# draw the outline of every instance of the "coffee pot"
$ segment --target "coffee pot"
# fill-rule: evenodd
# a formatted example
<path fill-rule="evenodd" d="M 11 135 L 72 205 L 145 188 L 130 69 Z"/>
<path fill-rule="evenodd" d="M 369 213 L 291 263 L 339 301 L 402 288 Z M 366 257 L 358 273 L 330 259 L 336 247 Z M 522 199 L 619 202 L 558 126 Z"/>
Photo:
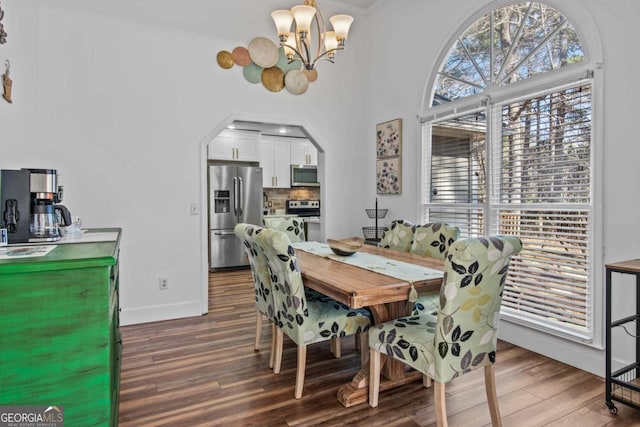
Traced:
<path fill-rule="evenodd" d="M 63 187 L 57 184 L 57 172 L 53 169 L 23 169 L 19 170 L 0 170 L 0 227 L 7 230 L 9 243 L 40 242 L 55 241 L 61 238 L 59 226 L 70 226 L 72 222 L 71 215 L 65 206 L 58 204 L 62 199 Z"/>
<path fill-rule="evenodd" d="M 60 235 L 53 204 L 46 204 L 44 205 L 36 205 L 32 207 L 30 226 L 30 233 L 33 238 L 42 239 L 49 239 L 47 238 L 55 239 L 60 237 Z"/>

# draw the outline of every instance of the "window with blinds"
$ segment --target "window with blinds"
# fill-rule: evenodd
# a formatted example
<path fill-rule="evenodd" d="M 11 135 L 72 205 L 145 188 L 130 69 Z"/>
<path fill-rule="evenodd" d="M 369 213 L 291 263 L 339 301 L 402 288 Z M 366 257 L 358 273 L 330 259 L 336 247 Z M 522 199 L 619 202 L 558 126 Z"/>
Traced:
<path fill-rule="evenodd" d="M 523 241 L 523 250 L 512 262 L 503 297 L 502 317 L 588 342 L 592 335 L 590 270 L 592 249 L 591 234 L 591 85 L 587 82 L 551 91 L 514 102 L 487 106 L 485 110 L 426 124 L 424 131 L 430 137 L 427 158 L 430 162 L 424 211 L 424 221 L 448 223 L 460 227 L 462 237 L 496 234 L 515 235 Z M 486 115 L 501 125 L 488 133 Z"/>
<path fill-rule="evenodd" d="M 447 47 L 431 89 L 429 117 L 423 118 L 422 201 L 422 222 L 446 222 L 459 227 L 462 237 L 496 234 L 515 235 L 523 241 L 523 251 L 513 259 L 504 291 L 502 318 L 582 342 L 593 340 L 594 235 L 592 128 L 592 99 L 593 71 L 574 26 L 561 12 L 543 3 L 533 2 L 516 2 L 498 7 L 482 15 Z"/>

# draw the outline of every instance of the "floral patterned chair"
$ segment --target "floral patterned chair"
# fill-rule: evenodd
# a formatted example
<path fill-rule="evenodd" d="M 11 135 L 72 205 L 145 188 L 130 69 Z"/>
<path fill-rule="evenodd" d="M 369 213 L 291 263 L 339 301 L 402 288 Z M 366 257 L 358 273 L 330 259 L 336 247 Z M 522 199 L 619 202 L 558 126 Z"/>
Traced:
<path fill-rule="evenodd" d="M 270 271 L 275 310 L 274 320 L 277 326 L 276 343 L 276 352 L 274 364 L 274 373 L 279 373 L 282 355 L 283 333 L 288 336 L 298 345 L 295 396 L 296 400 L 302 397 L 306 362 L 306 351 L 307 345 L 336 338 L 358 334 L 363 334 L 366 343 L 366 334 L 371 322 L 371 314 L 366 309 L 352 309 L 328 297 L 318 298 L 307 298 L 294 250 L 286 233 L 278 230 L 266 228 L 256 236 L 265 254 Z M 366 346 L 362 346 L 362 351 L 366 353 Z"/>
<path fill-rule="evenodd" d="M 389 248 L 401 251 L 408 252 L 410 249 L 412 244 L 415 226 L 409 222 L 404 220 L 393 220 L 388 230 L 385 231 L 380 242 L 380 246 L 384 248 Z"/>
<path fill-rule="evenodd" d="M 285 232 L 293 243 L 297 242 L 306 241 L 306 238 L 304 230 L 304 222 L 301 218 L 295 217 L 290 218 L 264 218 L 265 228 L 273 228 Z"/>
<path fill-rule="evenodd" d="M 453 242 L 459 239 L 460 232 L 459 228 L 445 223 L 436 223 L 438 222 L 415 226 L 415 228 L 412 245 L 409 252 L 433 258 L 444 259 L 447 251 Z"/>
<path fill-rule="evenodd" d="M 254 348 L 255 351 L 259 351 L 263 316 L 265 316 L 271 321 L 274 317 L 275 312 L 274 309 L 270 277 L 267 264 L 261 248 L 257 243 L 256 239 L 256 235 L 261 232 L 263 228 L 255 225 L 244 223 L 240 223 L 235 226 L 234 231 L 236 235 L 243 243 L 250 263 L 254 284 L 256 311 L 256 334 Z M 275 341 L 272 336 L 270 359 L 269 367 L 273 366 L 274 349 Z M 272 328 L 273 333 L 276 328 Z"/>
<path fill-rule="evenodd" d="M 419 225 L 415 228 L 413 240 L 410 250 L 413 253 L 433 258 L 444 259 L 449 247 L 459 238 L 460 232 L 459 228 L 445 223 L 429 223 L 424 225 Z M 437 310 L 439 301 L 439 295 L 435 294 L 429 295 L 420 295 L 415 302 L 414 307 L 414 315 L 420 314 L 420 312 L 432 313 Z"/>
<path fill-rule="evenodd" d="M 434 388 L 437 426 L 446 426 L 445 383 L 476 368 L 484 367 L 486 392 L 493 426 L 501 425 L 495 382 L 494 364 L 496 359 L 497 331 L 502 294 L 511 257 L 522 250 L 521 240 L 512 236 L 494 236 L 487 238 L 475 238 L 459 240 L 452 244 L 445 261 L 444 278 L 437 315 L 425 314 L 401 318 L 373 326 L 369 332 L 370 362 L 369 402 L 372 407 L 377 407 L 380 382 L 380 354 L 397 359 L 423 373 L 426 384 L 432 379 L 436 382 Z"/>

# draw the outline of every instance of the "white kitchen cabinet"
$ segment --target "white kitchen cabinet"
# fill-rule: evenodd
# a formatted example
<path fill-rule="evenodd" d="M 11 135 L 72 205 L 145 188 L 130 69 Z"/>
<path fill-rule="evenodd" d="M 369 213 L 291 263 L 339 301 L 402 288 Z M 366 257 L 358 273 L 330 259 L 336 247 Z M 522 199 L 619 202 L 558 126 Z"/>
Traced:
<path fill-rule="evenodd" d="M 247 161 L 260 161 L 259 147 L 260 137 L 258 132 L 239 131 L 229 130 L 224 130 L 208 144 L 208 159 Z"/>
<path fill-rule="evenodd" d="M 313 165 L 317 166 L 318 162 L 318 152 L 316 148 L 310 141 L 306 140 L 293 140 L 290 144 L 291 160 L 291 164 L 298 165 Z"/>
<path fill-rule="evenodd" d="M 260 161 L 260 165 L 263 170 L 263 188 L 290 188 L 290 144 L 288 139 L 268 136 L 263 136 L 259 145 Z"/>

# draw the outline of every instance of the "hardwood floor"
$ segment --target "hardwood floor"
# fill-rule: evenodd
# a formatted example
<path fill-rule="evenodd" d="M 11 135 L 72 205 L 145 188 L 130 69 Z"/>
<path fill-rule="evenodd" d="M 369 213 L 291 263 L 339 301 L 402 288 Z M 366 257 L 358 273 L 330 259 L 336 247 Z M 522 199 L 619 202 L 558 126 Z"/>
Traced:
<path fill-rule="evenodd" d="M 294 398 L 296 348 L 286 338 L 281 373 L 275 376 L 268 367 L 268 353 L 271 331 L 266 321 L 262 336 L 262 351 L 254 352 L 255 311 L 250 270 L 238 271 L 210 274 L 210 312 L 207 316 L 122 327 L 123 353 L 119 420 L 121 426 L 211 426 L 218 425 L 241 426 L 428 426 L 435 425 L 433 389 L 423 389 L 419 381 L 389 392 L 381 393 L 379 406 L 374 409 L 365 404 L 345 409 L 336 399 L 336 389 L 359 370 L 359 352 L 354 349 L 354 339 L 342 339 L 342 359 L 333 359 L 327 343 L 309 346 L 303 398 L 297 402 Z M 500 342 L 496 366 L 496 383 L 504 426 L 640 426 L 640 412 L 618 403 L 619 415 L 611 415 L 604 404 L 604 381 L 600 378 L 504 342 Z M 484 389 L 483 370 L 479 369 L 447 384 L 447 407 L 450 425 L 467 427 L 491 425 Z"/>

